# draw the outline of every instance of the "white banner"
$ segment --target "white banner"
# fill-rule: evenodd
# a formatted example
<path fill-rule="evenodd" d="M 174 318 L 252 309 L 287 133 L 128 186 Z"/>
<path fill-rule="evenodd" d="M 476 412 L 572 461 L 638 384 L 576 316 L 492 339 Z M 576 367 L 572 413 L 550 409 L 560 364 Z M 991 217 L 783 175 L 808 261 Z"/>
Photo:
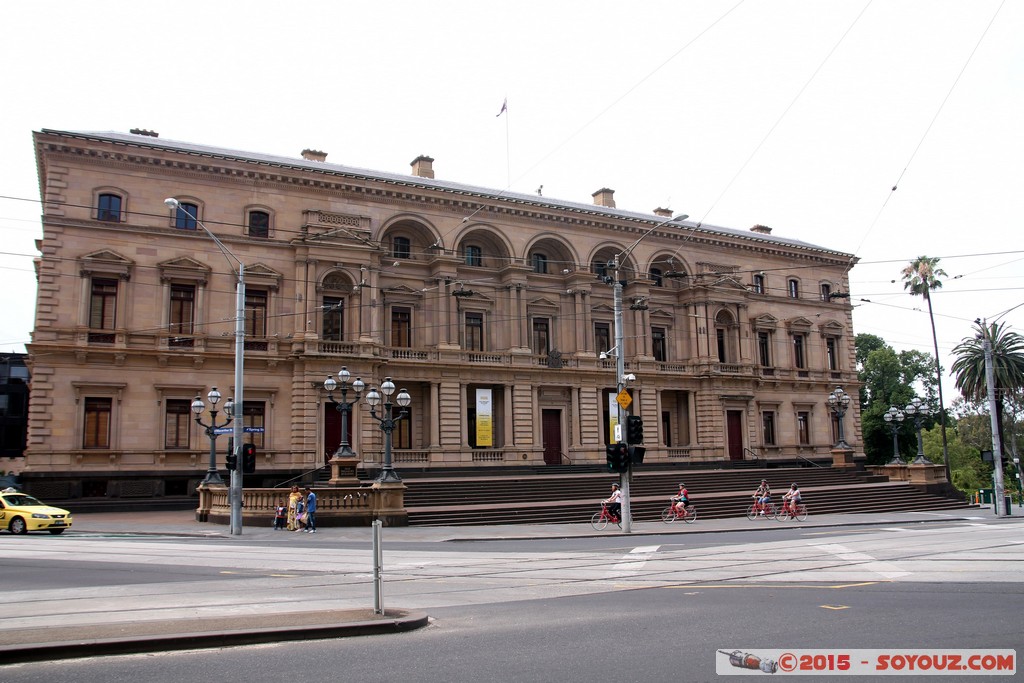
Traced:
<path fill-rule="evenodd" d="M 1006 676 L 1016 674 L 1016 651 L 1011 649 L 938 650 L 905 649 L 858 649 L 802 650 L 794 649 L 748 650 L 719 649 L 715 653 L 716 673 L 720 675 L 797 675 L 802 676 L 879 675 L 938 675 L 957 676 L 992 675 Z"/>
<path fill-rule="evenodd" d="M 616 443 L 621 440 L 617 435 L 622 434 L 618 429 L 619 406 L 616 399 L 616 394 L 612 392 L 608 395 L 609 401 L 608 409 L 609 411 L 609 443 Z"/>

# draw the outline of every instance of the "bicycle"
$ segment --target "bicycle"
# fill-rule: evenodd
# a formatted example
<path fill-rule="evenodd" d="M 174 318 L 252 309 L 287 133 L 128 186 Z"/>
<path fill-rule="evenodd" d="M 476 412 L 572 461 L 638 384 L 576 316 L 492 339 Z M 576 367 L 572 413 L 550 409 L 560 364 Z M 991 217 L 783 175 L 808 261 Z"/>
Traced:
<path fill-rule="evenodd" d="M 808 514 L 807 506 L 803 502 L 799 503 L 794 506 L 788 502 L 784 502 L 780 509 L 777 511 L 776 518 L 779 521 L 787 521 L 792 518 L 794 518 L 799 521 L 806 521 Z"/>
<path fill-rule="evenodd" d="M 607 503 L 602 503 L 601 511 L 594 513 L 591 519 L 591 525 L 596 530 L 602 530 L 606 528 L 609 522 L 613 523 L 621 527 L 621 520 L 619 515 L 614 515 L 609 511 Z"/>
<path fill-rule="evenodd" d="M 661 520 L 667 524 L 671 523 L 679 519 L 689 524 L 697 520 L 697 511 L 695 506 L 691 504 L 686 506 L 681 511 L 674 502 L 661 512 Z"/>
<path fill-rule="evenodd" d="M 756 501 L 747 508 L 746 515 L 749 520 L 753 520 L 760 516 L 763 512 L 763 516 L 769 519 L 773 519 L 776 518 L 777 512 L 775 504 L 771 502 L 765 503 L 761 503 Z"/>

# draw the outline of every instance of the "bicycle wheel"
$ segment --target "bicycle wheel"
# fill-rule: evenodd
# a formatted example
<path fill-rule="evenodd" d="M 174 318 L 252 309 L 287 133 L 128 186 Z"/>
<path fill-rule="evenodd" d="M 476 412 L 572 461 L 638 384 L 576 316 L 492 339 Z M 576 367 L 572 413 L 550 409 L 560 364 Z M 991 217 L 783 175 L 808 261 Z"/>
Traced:
<path fill-rule="evenodd" d="M 661 519 L 664 523 L 668 524 L 674 522 L 676 518 L 674 508 L 671 504 L 661 512 Z"/>
<path fill-rule="evenodd" d="M 790 517 L 790 513 L 789 509 L 785 505 L 777 510 L 775 515 L 775 519 L 779 521 L 788 521 Z"/>
<path fill-rule="evenodd" d="M 746 514 L 748 520 L 754 520 L 758 515 L 758 514 L 755 508 L 755 504 L 751 504 L 748 508 Z"/>
<path fill-rule="evenodd" d="M 607 517 L 603 516 L 601 512 L 595 512 L 591 519 L 591 523 L 592 527 L 596 530 L 602 530 L 606 528 L 608 523 Z"/>
<path fill-rule="evenodd" d="M 795 518 L 799 521 L 806 521 L 808 514 L 807 507 L 804 503 L 797 506 L 795 514 Z"/>
<path fill-rule="evenodd" d="M 777 515 L 777 511 L 776 507 L 774 503 L 768 503 L 765 510 L 765 516 L 770 519 L 775 519 L 776 515 Z"/>
<path fill-rule="evenodd" d="M 689 524 L 694 522 L 697 518 L 697 510 L 695 506 L 691 505 L 686 507 L 686 516 L 684 517 L 684 521 Z"/>

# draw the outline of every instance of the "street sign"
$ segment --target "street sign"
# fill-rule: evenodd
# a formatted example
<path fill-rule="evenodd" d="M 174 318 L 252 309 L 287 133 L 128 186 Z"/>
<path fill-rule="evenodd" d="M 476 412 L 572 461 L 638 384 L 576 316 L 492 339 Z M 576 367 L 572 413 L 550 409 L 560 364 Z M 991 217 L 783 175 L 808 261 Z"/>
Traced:
<path fill-rule="evenodd" d="M 233 433 L 233 427 L 220 427 L 213 429 L 213 433 L 218 435 L 223 434 L 229 434 Z"/>
<path fill-rule="evenodd" d="M 624 389 L 619 392 L 616 398 L 617 403 L 621 406 L 623 410 L 626 410 L 632 402 L 632 399 L 628 391 Z"/>
<path fill-rule="evenodd" d="M 246 433 L 264 433 L 264 427 L 245 427 L 243 431 Z"/>
<path fill-rule="evenodd" d="M 231 434 L 235 431 L 233 427 L 220 427 L 213 430 L 215 434 L 219 435 L 222 434 Z M 265 429 L 262 427 L 244 427 L 243 430 L 246 433 L 264 433 Z"/>

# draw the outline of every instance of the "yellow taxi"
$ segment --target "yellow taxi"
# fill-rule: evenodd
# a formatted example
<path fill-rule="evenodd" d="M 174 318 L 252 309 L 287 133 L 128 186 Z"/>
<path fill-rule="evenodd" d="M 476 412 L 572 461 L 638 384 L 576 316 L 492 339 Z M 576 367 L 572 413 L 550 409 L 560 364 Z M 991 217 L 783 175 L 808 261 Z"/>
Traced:
<path fill-rule="evenodd" d="M 30 531 L 48 531 L 52 534 L 60 534 L 72 525 L 72 514 L 66 510 L 46 505 L 29 495 L 10 488 L 0 491 L 0 530 L 6 529 L 13 534 L 24 534 Z"/>

